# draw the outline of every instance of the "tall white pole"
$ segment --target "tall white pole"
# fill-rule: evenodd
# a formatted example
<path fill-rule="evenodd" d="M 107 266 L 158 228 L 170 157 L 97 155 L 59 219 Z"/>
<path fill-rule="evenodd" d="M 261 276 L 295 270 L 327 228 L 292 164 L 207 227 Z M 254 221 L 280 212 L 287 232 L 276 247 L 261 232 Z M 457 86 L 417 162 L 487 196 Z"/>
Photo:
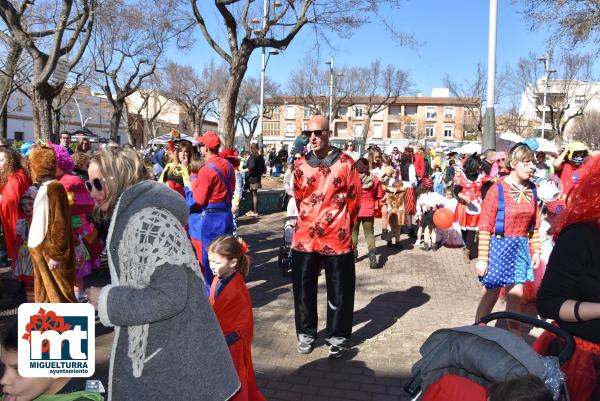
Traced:
<path fill-rule="evenodd" d="M 541 137 L 543 140 L 545 133 L 545 127 L 546 119 L 545 119 L 547 103 L 547 91 L 549 75 L 549 55 L 547 52 L 544 62 L 545 73 L 544 88 L 543 103 L 542 118 L 542 122 Z"/>
<path fill-rule="evenodd" d="M 488 72 L 487 95 L 487 101 L 484 124 L 484 129 L 482 141 L 482 150 L 495 149 L 496 143 L 495 110 L 494 108 L 495 94 L 496 46 L 497 32 L 497 0 L 490 0 L 489 5 L 489 25 L 488 48 Z"/>
<path fill-rule="evenodd" d="M 333 57 L 331 57 L 330 62 L 330 82 L 329 111 L 329 129 L 333 131 L 332 122 L 332 116 L 333 96 L 333 79 L 334 61 Z"/>
<path fill-rule="evenodd" d="M 260 102 L 259 119 L 260 129 L 259 133 L 258 142 L 259 148 L 262 148 L 263 144 L 263 130 L 264 90 L 265 79 L 266 61 L 266 51 L 265 47 L 262 47 L 261 58 L 261 70 L 260 93 Z M 268 5 L 267 2 L 269 0 L 263 0 L 263 16 L 262 25 L 263 31 L 266 26 L 267 20 Z"/>

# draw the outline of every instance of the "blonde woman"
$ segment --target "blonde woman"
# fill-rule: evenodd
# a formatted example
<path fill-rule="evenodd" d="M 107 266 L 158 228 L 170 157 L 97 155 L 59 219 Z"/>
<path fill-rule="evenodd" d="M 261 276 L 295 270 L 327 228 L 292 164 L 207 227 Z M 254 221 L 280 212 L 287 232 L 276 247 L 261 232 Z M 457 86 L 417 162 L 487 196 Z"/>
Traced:
<path fill-rule="evenodd" d="M 485 290 L 476 312 L 476 320 L 492 312 L 502 287 L 506 289 L 506 311 L 519 312 L 524 282 L 533 280 L 533 269 L 538 267 L 540 259 L 540 244 L 538 231 L 539 223 L 539 214 L 535 184 L 530 180 L 535 173 L 534 152 L 525 144 L 516 144 L 510 151 L 506 165 L 511 172 L 489 188 L 484 201 L 479 227 L 479 238 L 477 272 Z M 520 336 L 520 325 L 512 322 L 511 330 Z"/>
<path fill-rule="evenodd" d="M 204 291 L 204 284 L 194 251 L 183 227 L 187 223 L 188 211 L 184 198 L 165 186 L 149 179 L 141 157 L 132 149 L 108 149 L 100 152 L 90 159 L 88 188 L 96 203 L 97 213 L 102 217 L 111 221 L 106 245 L 112 283 L 102 289 L 91 288 L 86 291 L 88 299 L 98 311 L 101 322 L 106 326 L 116 326 L 110 364 L 108 400 L 226 400 L 239 389 L 239 382 L 223 336 Z M 211 369 L 197 369 L 210 364 Z"/>

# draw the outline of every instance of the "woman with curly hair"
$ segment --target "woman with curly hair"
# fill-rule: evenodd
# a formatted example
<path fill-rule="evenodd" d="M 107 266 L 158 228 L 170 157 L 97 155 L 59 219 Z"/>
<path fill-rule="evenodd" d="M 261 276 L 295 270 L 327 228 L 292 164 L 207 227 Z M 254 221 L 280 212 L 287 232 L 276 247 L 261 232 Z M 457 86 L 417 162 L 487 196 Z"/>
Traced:
<path fill-rule="evenodd" d="M 18 220 L 23 218 L 20 202 L 21 196 L 25 193 L 32 183 L 23 166 L 21 157 L 15 150 L 8 148 L 0 148 L 0 221 L 2 225 L 8 256 L 12 262 L 16 261 L 18 250 L 16 231 L 16 225 Z"/>
<path fill-rule="evenodd" d="M 545 274 L 537 296 L 538 313 L 544 318 L 554 319 L 556 324 L 574 336 L 576 344 L 575 354 L 562 367 L 565 375 L 571 401 L 600 400 L 600 300 L 599 296 L 600 280 L 600 201 L 600 155 L 589 158 L 578 171 L 578 180 L 566 198 L 566 209 L 558 215 L 558 221 L 554 237 L 555 245 L 547 265 Z M 561 347 L 560 340 L 548 332 L 544 332 L 534 344 L 534 350 L 543 355 L 556 355 Z"/>

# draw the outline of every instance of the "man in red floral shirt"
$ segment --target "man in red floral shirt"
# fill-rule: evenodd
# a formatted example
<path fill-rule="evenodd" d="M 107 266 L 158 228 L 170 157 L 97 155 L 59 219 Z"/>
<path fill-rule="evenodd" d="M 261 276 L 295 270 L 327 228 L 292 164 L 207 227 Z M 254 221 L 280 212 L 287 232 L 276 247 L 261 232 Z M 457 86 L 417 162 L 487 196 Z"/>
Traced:
<path fill-rule="evenodd" d="M 299 217 L 292 245 L 292 267 L 296 330 L 298 339 L 298 353 L 307 354 L 312 351 L 317 332 L 317 300 L 318 278 L 321 268 L 325 269 L 328 299 L 326 341 L 329 345 L 329 356 L 333 359 L 342 355 L 349 343 L 353 324 L 353 313 L 355 286 L 355 268 L 351 237 L 352 227 L 356 221 L 360 207 L 359 203 L 361 188 L 360 179 L 352 158 L 329 144 L 330 133 L 327 119 L 321 115 L 312 117 L 308 122 L 307 129 L 301 133 L 308 139 L 309 154 L 295 163 L 294 174 L 294 196 L 297 203 Z"/>

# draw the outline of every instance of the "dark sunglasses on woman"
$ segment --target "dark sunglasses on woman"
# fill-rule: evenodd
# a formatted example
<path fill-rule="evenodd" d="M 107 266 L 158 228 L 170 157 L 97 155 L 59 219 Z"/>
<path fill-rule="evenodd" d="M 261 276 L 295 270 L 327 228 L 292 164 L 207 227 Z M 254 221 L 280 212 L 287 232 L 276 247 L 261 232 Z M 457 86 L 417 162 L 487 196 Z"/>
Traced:
<path fill-rule="evenodd" d="M 92 180 L 85 181 L 85 185 L 88 192 L 92 192 L 93 187 L 94 188 L 99 192 L 103 190 L 102 180 L 99 178 L 95 178 Z"/>

